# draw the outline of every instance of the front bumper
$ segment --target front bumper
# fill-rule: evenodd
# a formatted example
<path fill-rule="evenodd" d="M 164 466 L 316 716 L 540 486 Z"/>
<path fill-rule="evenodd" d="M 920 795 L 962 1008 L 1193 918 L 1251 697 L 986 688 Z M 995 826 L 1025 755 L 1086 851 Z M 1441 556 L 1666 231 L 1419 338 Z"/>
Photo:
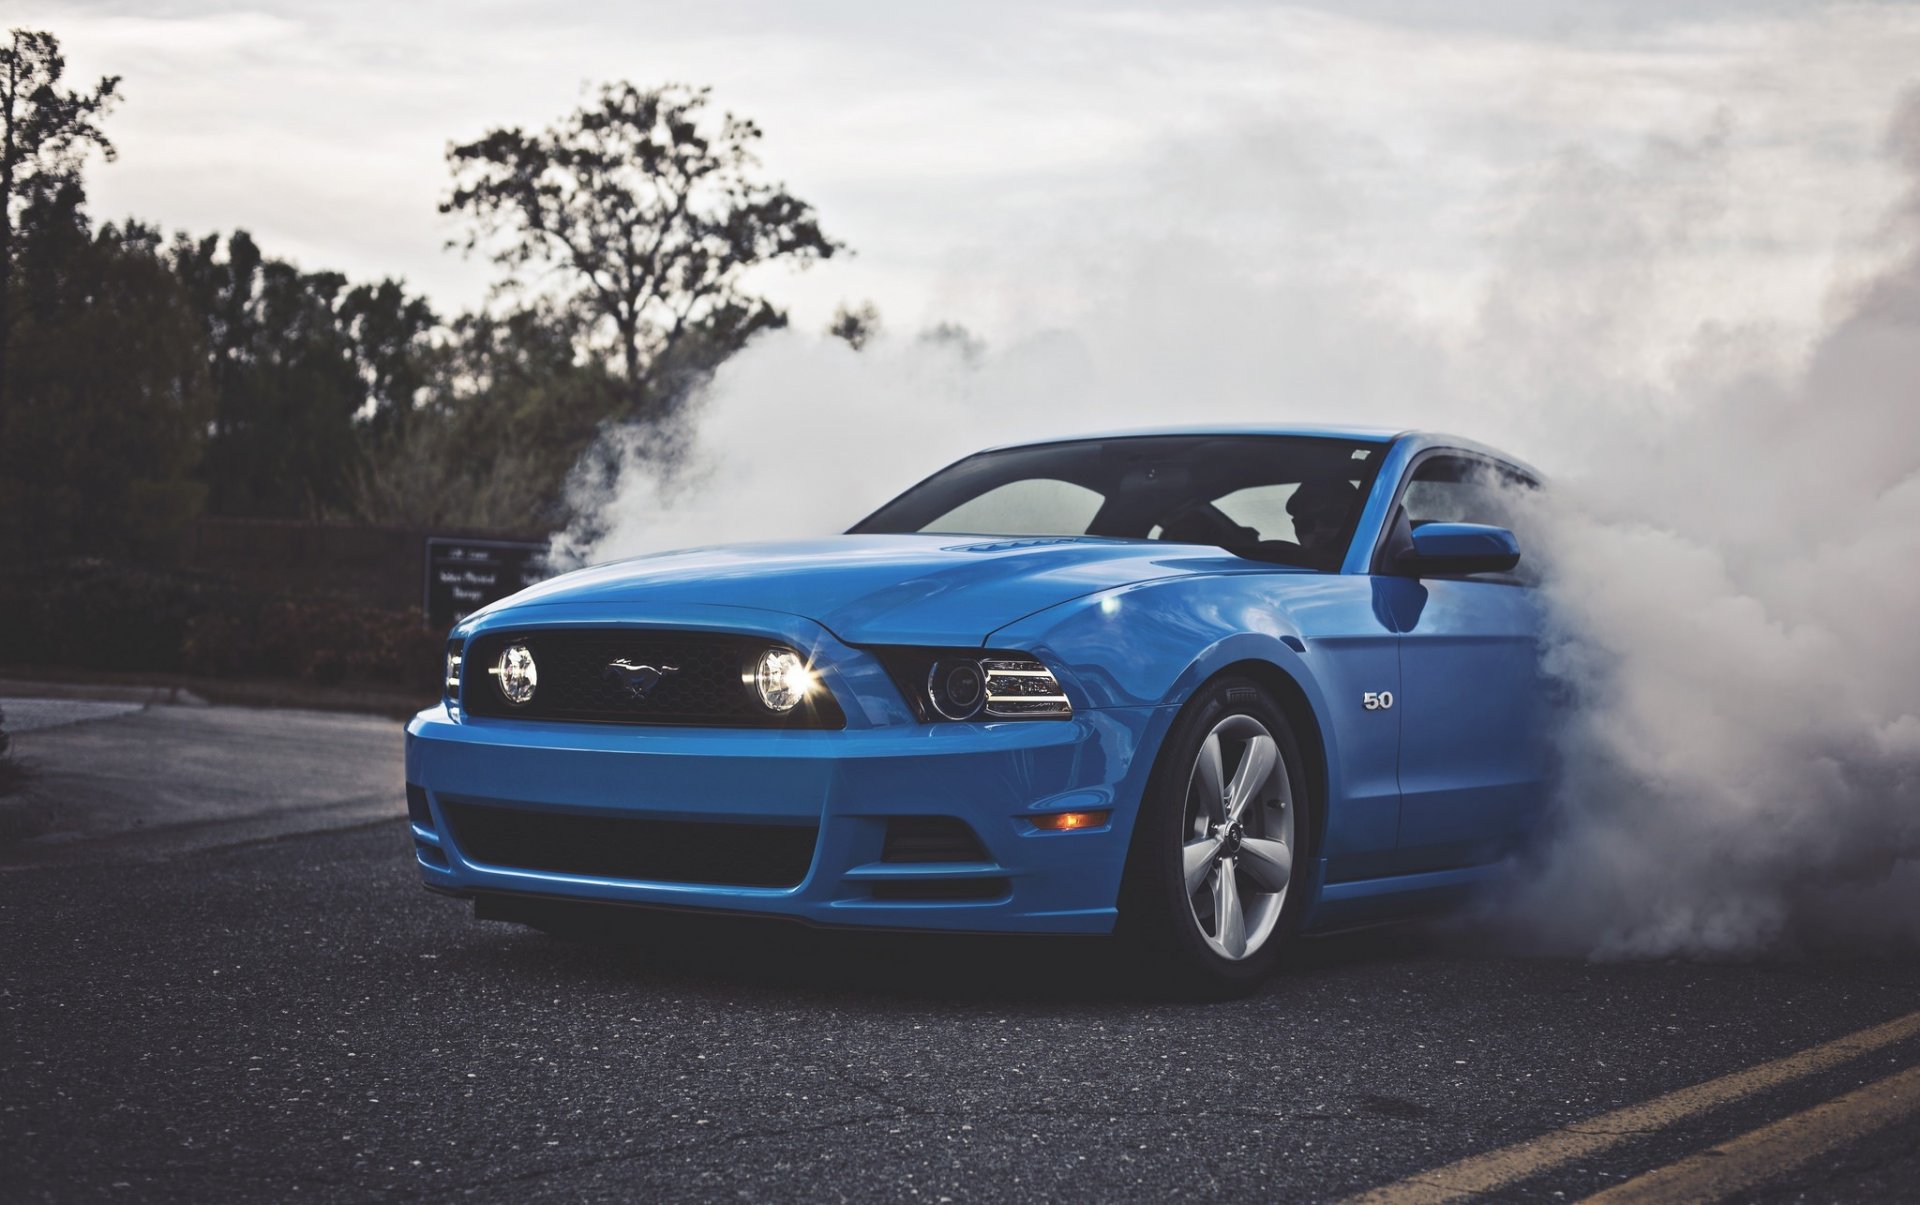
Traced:
<path fill-rule="evenodd" d="M 941 725 L 899 724 L 828 731 L 698 729 L 486 719 L 456 715 L 443 706 L 419 713 L 407 727 L 406 774 L 416 799 L 413 833 L 423 882 L 454 894 L 510 894 L 784 916 L 815 924 L 993 932 L 1097 934 L 1110 932 L 1134 816 L 1168 712 L 1158 708 L 1086 710 L 1070 720 Z M 480 862 L 465 850 L 448 808 L 460 804 L 594 817 L 723 824 L 819 826 L 811 863 L 796 887 L 755 887 L 604 877 L 511 865 L 510 855 Z M 986 854 L 984 863 L 883 861 L 889 819 L 927 816 L 957 817 L 971 827 Z M 1031 816 L 1068 811 L 1110 810 L 1107 825 L 1062 833 L 1036 829 Z M 998 882 L 991 898 L 903 899 L 939 882 Z"/>

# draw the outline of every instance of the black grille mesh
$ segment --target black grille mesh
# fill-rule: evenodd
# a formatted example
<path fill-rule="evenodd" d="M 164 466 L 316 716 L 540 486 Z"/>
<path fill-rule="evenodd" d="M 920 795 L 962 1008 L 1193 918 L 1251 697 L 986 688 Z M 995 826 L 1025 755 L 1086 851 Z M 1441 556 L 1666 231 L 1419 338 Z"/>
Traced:
<path fill-rule="evenodd" d="M 776 825 L 670 821 L 536 811 L 447 801 L 441 800 L 455 842 L 470 859 L 490 865 L 592 877 L 646 881 L 777 888 L 793 887 L 803 881 L 813 859 L 818 824 Z"/>
<path fill-rule="evenodd" d="M 786 715 L 772 713 L 760 703 L 756 689 L 746 679 L 772 642 L 759 638 L 706 633 L 620 629 L 579 629 L 484 634 L 471 641 L 462 664 L 462 707 L 475 715 L 650 724 L 673 724 L 727 727 L 838 728 L 845 726 L 841 710 L 824 690 Z M 522 707 L 507 703 L 490 671 L 508 644 L 524 644 L 534 657 L 539 678 L 533 698 Z M 666 670 L 644 698 L 631 697 L 610 665 L 617 662 Z"/>

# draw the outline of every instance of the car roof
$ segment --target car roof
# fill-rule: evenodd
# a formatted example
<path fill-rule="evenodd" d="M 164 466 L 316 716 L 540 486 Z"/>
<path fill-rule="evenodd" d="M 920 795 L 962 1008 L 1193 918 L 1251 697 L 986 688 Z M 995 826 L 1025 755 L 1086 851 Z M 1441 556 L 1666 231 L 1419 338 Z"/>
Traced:
<path fill-rule="evenodd" d="M 1021 447 L 1099 439 L 1165 436 L 1287 436 L 1333 438 L 1386 445 L 1406 432 L 1399 428 L 1322 424 L 1263 425 L 1259 424 L 1194 424 L 1109 430 L 1068 434 L 1001 445 L 985 450 L 998 451 L 1004 448 Z"/>
<path fill-rule="evenodd" d="M 1477 441 L 1438 432 L 1402 428 L 1335 424 L 1268 424 L 1220 423 L 1153 427 L 1090 432 L 1017 442 L 986 449 L 988 451 L 1099 439 L 1165 436 L 1281 436 L 1330 438 L 1385 446 L 1404 441 L 1410 453 L 1433 448 L 1458 449 L 1478 453 L 1505 463 L 1537 479 L 1541 476 L 1527 463 L 1503 451 Z"/>

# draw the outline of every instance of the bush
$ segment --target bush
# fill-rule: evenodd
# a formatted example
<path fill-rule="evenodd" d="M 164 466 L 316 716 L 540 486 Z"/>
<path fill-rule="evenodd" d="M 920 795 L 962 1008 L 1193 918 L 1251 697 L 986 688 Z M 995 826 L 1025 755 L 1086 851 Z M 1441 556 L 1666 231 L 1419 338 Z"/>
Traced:
<path fill-rule="evenodd" d="M 249 589 L 217 576 L 184 571 L 144 569 L 95 560 L 70 560 L 11 569 L 0 577 L 0 630 L 8 634 L 7 660 L 23 663 L 125 672 L 176 673 L 220 677 L 294 677 L 318 683 L 380 683 L 427 691 L 437 690 L 441 635 L 428 629 L 416 612 L 387 610 L 343 598 L 276 595 Z"/>

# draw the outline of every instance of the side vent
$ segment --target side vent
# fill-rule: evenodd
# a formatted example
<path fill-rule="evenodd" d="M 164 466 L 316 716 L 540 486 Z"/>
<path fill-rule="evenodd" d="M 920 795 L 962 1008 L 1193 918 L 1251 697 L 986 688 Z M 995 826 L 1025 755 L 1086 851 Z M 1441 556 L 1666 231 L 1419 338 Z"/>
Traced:
<path fill-rule="evenodd" d="M 913 863 L 986 862 L 988 857 L 976 834 L 965 822 L 950 816 L 908 816 L 888 819 L 882 855 L 882 862 Z"/>
<path fill-rule="evenodd" d="M 408 811 L 411 822 L 418 827 L 429 830 L 434 830 L 434 825 L 425 790 L 417 784 L 407 783 L 405 787 Z"/>

